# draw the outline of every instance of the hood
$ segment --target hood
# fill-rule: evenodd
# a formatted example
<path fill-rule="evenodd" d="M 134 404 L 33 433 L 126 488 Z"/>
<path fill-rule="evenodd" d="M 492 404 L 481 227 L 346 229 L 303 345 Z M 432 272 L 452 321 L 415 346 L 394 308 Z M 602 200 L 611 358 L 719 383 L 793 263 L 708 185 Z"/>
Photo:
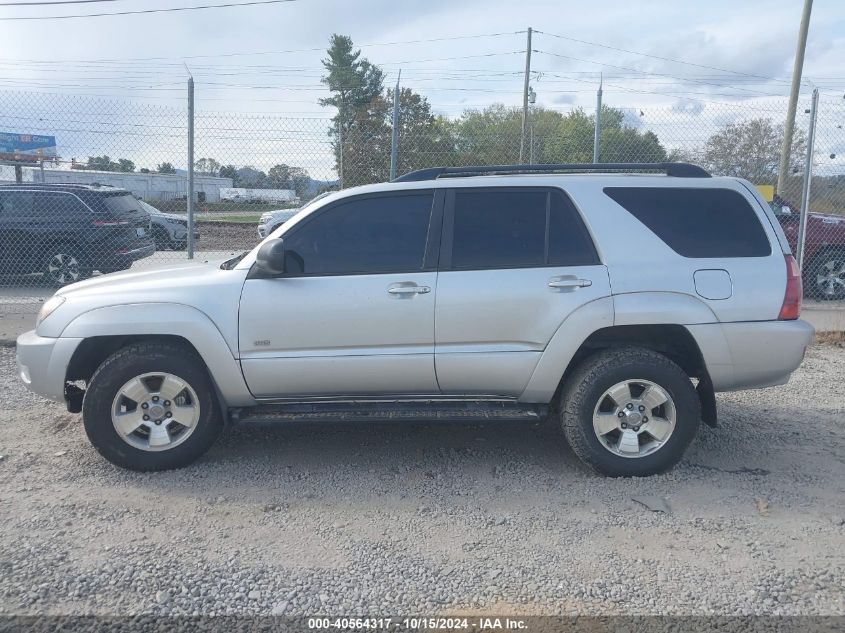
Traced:
<path fill-rule="evenodd" d="M 118 272 L 94 277 L 61 288 L 56 293 L 69 299 L 79 296 L 87 296 L 111 294 L 119 294 L 123 296 L 138 293 L 139 299 L 148 300 L 151 294 L 169 295 L 172 290 L 204 285 L 204 281 L 214 277 L 214 273 L 220 272 L 220 261 L 211 263 L 186 263 L 148 270 Z"/>
<path fill-rule="evenodd" d="M 187 216 L 185 215 L 157 212 L 150 212 L 151 219 L 168 219 L 179 220 L 187 223 Z"/>

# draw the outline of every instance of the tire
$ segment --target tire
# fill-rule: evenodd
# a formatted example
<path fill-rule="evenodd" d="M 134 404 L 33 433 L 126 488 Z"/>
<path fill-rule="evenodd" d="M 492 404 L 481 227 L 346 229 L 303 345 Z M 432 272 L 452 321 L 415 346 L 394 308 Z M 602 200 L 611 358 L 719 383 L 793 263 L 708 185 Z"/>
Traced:
<path fill-rule="evenodd" d="M 802 280 L 806 297 L 822 300 L 840 300 L 845 299 L 845 249 L 827 248 L 815 255 L 805 268 Z"/>
<path fill-rule="evenodd" d="M 156 251 L 168 250 L 172 248 L 171 244 L 170 237 L 166 230 L 156 226 L 152 231 L 152 235 L 155 245 Z"/>
<path fill-rule="evenodd" d="M 61 287 L 90 277 L 92 271 L 86 257 L 78 246 L 72 243 L 62 242 L 48 245 L 42 263 L 41 270 L 44 276 L 44 280 L 50 285 L 56 287 Z"/>
<path fill-rule="evenodd" d="M 597 472 L 612 477 L 640 477 L 664 472 L 678 463 L 697 432 L 701 420 L 700 401 L 690 379 L 678 365 L 663 355 L 648 349 L 635 347 L 622 347 L 600 352 L 585 359 L 566 380 L 561 393 L 560 410 L 562 428 L 569 445 L 578 457 Z M 605 394 L 614 387 L 618 390 L 620 403 Z M 637 392 L 641 386 L 654 389 L 651 396 Z M 615 425 L 619 427 L 602 436 L 597 428 L 606 429 Z M 658 406 L 650 407 L 664 396 L 669 398 Z M 599 423 L 594 425 L 595 413 L 601 416 Z M 626 405 L 629 401 L 633 406 L 629 409 Z M 663 436 L 662 442 L 655 438 Z"/>
<path fill-rule="evenodd" d="M 137 343 L 118 350 L 103 362 L 91 378 L 83 400 L 83 423 L 89 440 L 103 457 L 117 466 L 138 471 L 159 471 L 179 468 L 189 465 L 206 452 L 218 438 L 224 426 L 214 387 L 202 360 L 195 352 L 182 346 L 164 343 Z M 168 383 L 158 382 L 160 374 L 169 376 Z M 122 423 L 116 412 L 125 410 L 126 417 Z M 147 421 L 139 421 L 144 411 L 150 414 Z M 135 400 L 125 397 L 125 393 L 138 394 Z M 161 418 L 161 424 L 155 424 L 155 418 Z M 181 382 L 186 387 L 179 391 Z"/>

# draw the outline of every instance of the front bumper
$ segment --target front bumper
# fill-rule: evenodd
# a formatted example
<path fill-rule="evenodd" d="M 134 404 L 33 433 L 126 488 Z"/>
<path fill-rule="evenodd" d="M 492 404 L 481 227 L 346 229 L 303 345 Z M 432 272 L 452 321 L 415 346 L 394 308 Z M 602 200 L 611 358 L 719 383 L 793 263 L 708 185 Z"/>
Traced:
<path fill-rule="evenodd" d="M 82 338 L 52 338 L 39 336 L 34 329 L 19 336 L 17 340 L 16 351 L 17 374 L 29 390 L 57 402 L 65 402 L 65 386 L 68 366 Z"/>

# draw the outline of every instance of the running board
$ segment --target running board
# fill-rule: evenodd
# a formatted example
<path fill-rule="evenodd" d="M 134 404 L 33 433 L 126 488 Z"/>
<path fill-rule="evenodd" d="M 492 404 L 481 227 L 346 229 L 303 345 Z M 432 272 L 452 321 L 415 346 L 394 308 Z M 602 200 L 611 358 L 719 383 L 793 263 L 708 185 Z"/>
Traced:
<path fill-rule="evenodd" d="M 362 402 L 352 403 L 310 403 L 262 405 L 231 411 L 232 422 L 251 420 L 326 422 L 461 422 L 511 421 L 540 422 L 548 415 L 548 406 L 496 401 L 469 401 L 391 402 Z"/>

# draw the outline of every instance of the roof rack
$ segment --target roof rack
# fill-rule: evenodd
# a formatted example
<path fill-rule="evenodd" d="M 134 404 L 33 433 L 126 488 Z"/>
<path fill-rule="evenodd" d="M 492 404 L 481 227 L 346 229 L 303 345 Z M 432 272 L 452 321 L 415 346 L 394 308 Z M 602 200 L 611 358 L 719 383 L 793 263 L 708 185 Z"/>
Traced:
<path fill-rule="evenodd" d="M 396 178 L 391 182 L 404 182 L 433 180 L 445 177 L 461 177 L 483 175 L 526 173 L 584 172 L 589 171 L 599 172 L 612 171 L 660 171 L 671 177 L 705 178 L 711 177 L 709 173 L 701 167 L 693 164 L 680 162 L 664 162 L 660 163 L 590 163 L 505 165 L 450 167 L 435 167 L 412 171 Z"/>

